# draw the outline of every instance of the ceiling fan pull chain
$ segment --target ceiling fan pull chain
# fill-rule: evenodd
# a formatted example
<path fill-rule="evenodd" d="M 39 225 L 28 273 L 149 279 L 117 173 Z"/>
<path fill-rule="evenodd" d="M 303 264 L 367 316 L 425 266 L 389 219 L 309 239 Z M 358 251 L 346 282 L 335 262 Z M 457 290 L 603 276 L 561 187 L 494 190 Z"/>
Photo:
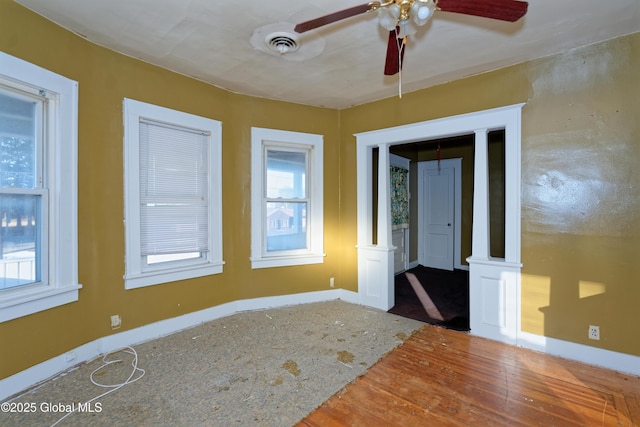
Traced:
<path fill-rule="evenodd" d="M 402 99 L 402 69 L 401 67 L 399 72 L 398 70 L 398 98 Z"/>
<path fill-rule="evenodd" d="M 407 38 L 406 34 L 403 38 L 399 38 L 398 29 L 397 26 L 395 30 L 396 34 L 396 42 L 398 46 L 398 91 L 399 99 L 403 98 L 402 97 L 402 67 L 403 51 L 405 47 Z"/>
<path fill-rule="evenodd" d="M 398 87 L 399 95 L 399 99 L 403 98 L 402 97 L 402 72 L 400 69 L 399 74 L 399 89 Z"/>
<path fill-rule="evenodd" d="M 399 97 L 401 100 L 402 96 L 402 74 L 401 59 L 402 53 L 401 55 L 401 50 L 404 46 L 403 45 L 398 48 L 399 54 L 398 63 L 400 64 L 399 68 L 398 77 L 398 85 Z"/>
<path fill-rule="evenodd" d="M 401 42 L 401 55 L 399 59 L 400 68 L 399 71 L 399 93 L 400 93 L 399 97 L 402 98 L 402 63 L 404 55 L 404 51 L 406 48 L 408 37 L 409 36 L 405 35 Z"/>

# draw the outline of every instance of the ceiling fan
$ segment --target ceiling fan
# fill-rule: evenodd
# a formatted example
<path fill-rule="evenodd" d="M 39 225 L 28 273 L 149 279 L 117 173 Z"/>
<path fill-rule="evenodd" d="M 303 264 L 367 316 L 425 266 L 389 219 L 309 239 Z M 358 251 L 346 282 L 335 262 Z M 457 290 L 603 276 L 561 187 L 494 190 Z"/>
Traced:
<path fill-rule="evenodd" d="M 383 2 L 373 1 L 352 7 L 297 24 L 294 29 L 299 34 L 329 24 L 364 13 L 377 11 L 380 25 L 389 31 L 389 35 L 384 72 L 385 75 L 393 75 L 401 71 L 407 37 L 415 33 L 419 27 L 427 23 L 436 11 L 450 12 L 478 16 L 511 22 L 515 22 L 525 15 L 528 7 L 528 3 L 520 0 L 388 0 Z"/>

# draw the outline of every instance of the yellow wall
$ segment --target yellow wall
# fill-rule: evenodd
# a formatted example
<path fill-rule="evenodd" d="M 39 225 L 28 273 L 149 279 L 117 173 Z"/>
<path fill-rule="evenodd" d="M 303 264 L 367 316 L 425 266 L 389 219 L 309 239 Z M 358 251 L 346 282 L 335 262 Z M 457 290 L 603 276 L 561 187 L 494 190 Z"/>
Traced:
<path fill-rule="evenodd" d="M 522 327 L 523 331 L 640 356 L 640 338 L 635 330 L 640 321 L 637 305 L 640 300 L 640 178 L 640 86 L 637 81 L 640 71 L 640 34 L 634 34 L 550 57 L 467 78 L 417 92 L 356 107 L 341 111 L 342 163 L 341 168 L 342 193 L 355 195 L 355 133 L 362 132 L 524 102 L 522 142 L 522 273 Z M 355 216 L 355 200 L 345 197 L 341 207 L 345 224 Z M 601 341 L 587 340 L 587 331 L 590 324 L 601 326 Z M 357 269 L 354 261 L 342 277 L 347 283 L 356 283 Z M 352 240 L 356 239 L 355 230 L 344 230 Z"/>
<path fill-rule="evenodd" d="M 640 115 L 640 33 L 530 63 L 521 68 L 530 76 L 530 99 L 523 116 L 523 236 L 523 328 L 529 331 L 585 344 L 594 345 L 625 353 L 640 355 L 640 336 L 636 330 L 640 320 L 640 262 L 640 129 L 638 122 Z M 588 324 L 600 325 L 601 342 L 587 341 Z"/>
<path fill-rule="evenodd" d="M 339 216 L 339 177 L 337 171 L 339 161 L 339 113 L 335 110 L 304 106 L 238 95 L 101 48 L 55 25 L 9 0 L 0 0 L 0 50 L 70 78 L 79 82 L 79 279 L 82 284 L 78 302 L 0 324 L 0 379 L 93 340 L 113 333 L 110 327 L 110 314 L 121 314 L 123 327 L 118 332 L 235 300 L 329 289 L 329 277 L 334 276 L 339 287 L 340 250 L 337 235 Z M 223 257 L 226 263 L 222 274 L 185 281 L 126 291 L 124 287 L 123 164 L 123 135 L 122 102 L 126 97 L 219 120 L 223 123 Z M 319 265 L 255 270 L 250 269 L 250 132 L 252 126 L 324 134 L 325 183 L 325 262 Z"/>
<path fill-rule="evenodd" d="M 523 114 L 523 328 L 527 331 L 640 356 L 640 343 L 634 329 L 640 318 L 634 303 L 640 301 L 639 270 L 635 257 L 640 249 L 639 139 L 640 93 L 635 79 L 639 74 L 640 38 L 637 34 L 560 55 L 468 78 L 410 94 L 339 111 L 280 102 L 234 94 L 101 48 L 58 27 L 9 0 L 0 0 L 0 50 L 79 81 L 79 275 L 83 288 L 78 302 L 0 324 L 0 379 L 110 333 L 109 315 L 120 314 L 124 323 L 121 331 L 235 300 L 329 289 L 329 277 L 336 276 L 336 286 L 357 292 L 356 235 L 356 162 L 354 133 L 513 104 L 527 101 Z M 223 122 L 223 247 L 225 264 L 223 274 L 125 292 L 122 276 L 124 271 L 122 99 L 126 97 L 216 119 Z M 250 126 L 324 134 L 325 146 L 325 263 L 320 265 L 256 270 L 250 269 Z M 586 341 L 589 322 L 601 326 L 602 341 Z M 599 287 L 606 289 L 602 295 L 592 295 Z"/>

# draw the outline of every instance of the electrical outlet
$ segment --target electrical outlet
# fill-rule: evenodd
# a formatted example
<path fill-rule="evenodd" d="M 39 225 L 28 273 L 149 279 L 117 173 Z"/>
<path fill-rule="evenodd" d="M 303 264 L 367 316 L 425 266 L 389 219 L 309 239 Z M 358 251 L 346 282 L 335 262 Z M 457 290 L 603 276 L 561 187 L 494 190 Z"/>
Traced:
<path fill-rule="evenodd" d="M 589 339 L 598 340 L 600 339 L 600 335 L 599 326 L 590 325 L 589 328 L 588 333 L 588 337 Z"/>
<path fill-rule="evenodd" d="M 335 284 L 334 277 L 330 277 L 330 287 L 333 288 L 335 287 Z"/>
<path fill-rule="evenodd" d="M 68 363 L 70 363 L 74 361 L 77 357 L 76 353 L 72 351 L 65 354 L 65 361 Z"/>
<path fill-rule="evenodd" d="M 119 315 L 112 315 L 111 318 L 111 327 L 112 329 L 116 329 L 120 328 L 121 324 L 121 319 Z"/>

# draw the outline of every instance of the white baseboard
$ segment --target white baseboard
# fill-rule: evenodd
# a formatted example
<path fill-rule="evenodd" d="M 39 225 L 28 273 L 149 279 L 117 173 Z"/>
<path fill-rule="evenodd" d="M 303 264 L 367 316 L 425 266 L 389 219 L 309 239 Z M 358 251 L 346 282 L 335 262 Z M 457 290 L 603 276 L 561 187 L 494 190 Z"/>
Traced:
<path fill-rule="evenodd" d="M 420 264 L 418 260 L 416 260 L 408 263 L 407 270 L 409 270 L 413 268 L 418 267 Z M 459 270 L 464 270 L 469 271 L 469 265 L 457 264 L 453 268 Z"/>
<path fill-rule="evenodd" d="M 0 380 L 0 401 L 16 395 L 59 374 L 107 353 L 162 337 L 211 321 L 241 312 L 340 299 L 352 303 L 359 304 L 358 293 L 342 289 L 334 289 L 322 291 L 235 301 L 173 318 L 160 321 L 133 329 L 100 338 L 75 348 L 65 353 L 38 364 L 4 379 Z"/>
<path fill-rule="evenodd" d="M 409 263 L 407 267 L 408 271 L 409 270 L 416 267 L 420 265 L 419 263 L 420 262 L 416 260 L 409 262 Z"/>
<path fill-rule="evenodd" d="M 241 312 L 340 299 L 355 304 L 360 304 L 358 293 L 341 289 L 314 292 L 235 301 L 177 317 L 157 322 L 97 339 L 4 379 L 0 381 L 0 401 L 15 395 L 82 363 L 90 361 L 106 353 L 162 337 L 214 320 Z M 640 376 L 640 357 L 611 351 L 555 339 L 524 332 L 519 332 L 517 346 L 617 371 Z"/>
<path fill-rule="evenodd" d="M 530 349 L 576 361 L 638 376 L 640 376 L 640 357 L 570 342 L 542 336 L 520 331 L 517 338 L 517 345 L 521 347 Z"/>

